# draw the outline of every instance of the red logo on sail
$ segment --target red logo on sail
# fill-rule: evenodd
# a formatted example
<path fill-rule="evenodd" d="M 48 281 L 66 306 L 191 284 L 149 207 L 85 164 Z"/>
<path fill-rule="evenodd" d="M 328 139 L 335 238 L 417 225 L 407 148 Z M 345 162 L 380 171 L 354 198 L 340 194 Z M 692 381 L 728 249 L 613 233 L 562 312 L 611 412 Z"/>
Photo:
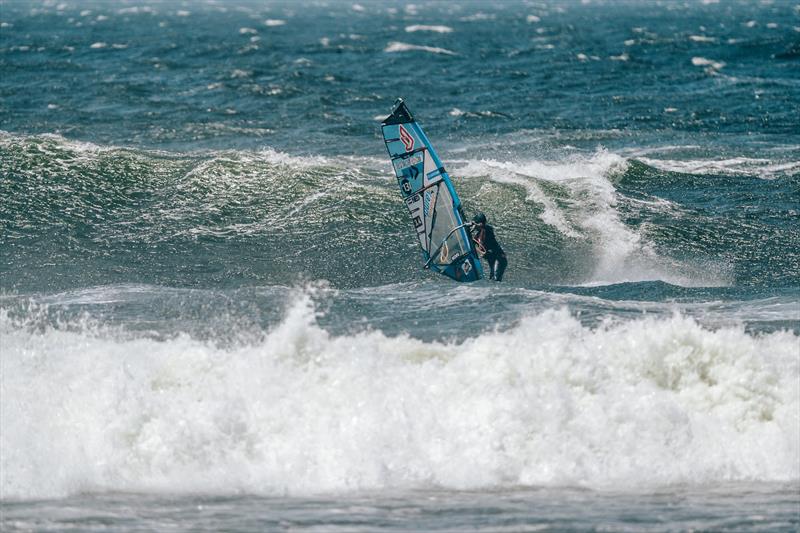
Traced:
<path fill-rule="evenodd" d="M 414 147 L 414 138 L 404 129 L 402 125 L 400 125 L 399 128 L 400 139 L 403 143 L 406 150 L 408 152 L 412 151 Z"/>

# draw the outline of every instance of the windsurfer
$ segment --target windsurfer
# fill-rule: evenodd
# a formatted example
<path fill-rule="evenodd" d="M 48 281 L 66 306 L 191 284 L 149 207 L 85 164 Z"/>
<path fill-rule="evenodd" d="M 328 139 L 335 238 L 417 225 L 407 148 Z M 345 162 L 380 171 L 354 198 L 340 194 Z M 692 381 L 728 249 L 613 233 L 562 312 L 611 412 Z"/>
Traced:
<path fill-rule="evenodd" d="M 493 227 L 487 224 L 487 219 L 485 214 L 479 212 L 474 216 L 471 226 L 471 230 L 476 250 L 479 256 L 485 259 L 489 265 L 489 279 L 498 281 L 501 281 L 508 262 L 507 261 L 506 255 L 496 239 Z"/>

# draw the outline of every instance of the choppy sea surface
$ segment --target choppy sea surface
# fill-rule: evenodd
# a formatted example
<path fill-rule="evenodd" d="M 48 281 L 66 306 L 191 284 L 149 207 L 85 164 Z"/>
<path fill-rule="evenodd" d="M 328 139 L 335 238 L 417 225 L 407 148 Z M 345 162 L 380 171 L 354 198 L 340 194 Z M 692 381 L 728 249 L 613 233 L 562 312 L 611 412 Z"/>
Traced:
<path fill-rule="evenodd" d="M 800 525 L 800 5 L 795 1 L 529 1 L 485 2 L 0 1 L 0 530 L 450 531 L 616 530 L 797 530 Z M 446 164 L 468 214 L 485 211 L 509 257 L 506 281 L 460 285 L 425 271 L 378 128 L 396 97 L 404 97 Z"/>

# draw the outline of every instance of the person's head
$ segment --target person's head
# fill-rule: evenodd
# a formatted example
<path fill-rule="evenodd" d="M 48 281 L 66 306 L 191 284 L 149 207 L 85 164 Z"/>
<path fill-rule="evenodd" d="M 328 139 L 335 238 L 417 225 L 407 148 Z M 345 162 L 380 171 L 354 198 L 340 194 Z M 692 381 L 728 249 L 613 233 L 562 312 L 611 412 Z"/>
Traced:
<path fill-rule="evenodd" d="M 475 215 L 473 219 L 473 223 L 483 225 L 487 223 L 487 219 L 484 213 L 480 212 Z"/>

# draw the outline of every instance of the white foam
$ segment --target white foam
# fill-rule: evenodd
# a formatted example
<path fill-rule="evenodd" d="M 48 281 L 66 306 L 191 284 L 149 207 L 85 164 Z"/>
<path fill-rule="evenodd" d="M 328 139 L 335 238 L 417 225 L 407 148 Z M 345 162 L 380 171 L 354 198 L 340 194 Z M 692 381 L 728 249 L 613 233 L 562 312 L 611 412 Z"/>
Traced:
<path fill-rule="evenodd" d="M 481 12 L 478 12 L 471 15 L 465 16 L 458 19 L 463 22 L 469 22 L 486 21 L 495 20 L 496 16 L 493 14 L 489 14 Z"/>
<path fill-rule="evenodd" d="M 411 33 L 424 31 L 429 32 L 440 33 L 444 34 L 453 32 L 453 29 L 451 27 L 442 25 L 410 25 L 405 28 L 405 31 Z"/>
<path fill-rule="evenodd" d="M 800 161 L 776 161 L 760 158 L 737 157 L 725 159 L 675 160 L 665 159 L 658 159 L 646 157 L 637 157 L 641 162 L 662 170 L 700 175 L 713 174 L 736 176 L 752 175 L 766 179 L 772 179 L 781 175 L 789 175 L 800 171 Z"/>
<path fill-rule="evenodd" d="M 131 7 L 121 8 L 117 10 L 117 14 L 129 14 L 150 13 L 156 13 L 155 9 L 150 6 L 133 6 Z"/>
<path fill-rule="evenodd" d="M 43 134 L 35 136 L 27 136 L 0 131 L 0 145 L 7 147 L 13 147 L 18 143 L 31 139 L 42 141 L 37 144 L 37 150 L 46 157 L 47 165 L 57 165 L 65 171 L 71 171 L 69 166 L 75 162 L 84 162 L 93 160 L 100 154 L 106 153 L 121 148 L 112 146 L 103 146 L 83 141 L 69 140 L 57 134 Z M 35 173 L 40 170 L 36 167 L 24 170 L 23 175 L 27 172 Z"/>
<path fill-rule="evenodd" d="M 436 54 L 451 55 L 456 55 L 455 52 L 443 48 L 409 44 L 401 42 L 394 41 L 389 43 L 384 50 L 384 52 L 392 53 L 414 51 L 422 51 Z"/>
<path fill-rule="evenodd" d="M 460 346 L 368 332 L 336 337 L 319 328 L 308 296 L 299 296 L 281 324 L 255 345 L 222 350 L 182 335 L 169 340 L 121 339 L 100 330 L 71 331 L 24 329 L 0 313 L 0 331 L 3 335 L 0 418 L 0 498 L 53 498 L 88 491 L 147 491 L 284 494 L 441 487 L 458 489 L 553 485 L 622 488 L 746 480 L 793 481 L 800 479 L 800 373 L 797 356 L 798 337 L 786 332 L 753 337 L 736 328 L 709 331 L 688 318 L 646 319 L 588 329 L 562 309 L 528 317 L 512 330 L 485 334 Z"/>
<path fill-rule="evenodd" d="M 464 176 L 481 176 L 488 175 L 493 182 L 522 186 L 527 192 L 526 200 L 540 204 L 544 209 L 539 218 L 544 222 L 554 227 L 564 235 L 573 238 L 581 238 L 579 231 L 571 225 L 554 200 L 547 195 L 535 180 L 530 179 L 537 169 L 531 168 L 532 164 L 528 162 L 523 169 L 518 164 L 489 160 L 484 160 L 479 162 L 473 161 L 460 171 Z M 545 163 L 542 167 L 548 167 Z"/>
<path fill-rule="evenodd" d="M 587 285 L 596 285 L 653 280 L 660 280 L 683 286 L 723 286 L 728 284 L 728 274 L 724 265 L 710 270 L 707 265 L 695 265 L 680 263 L 658 255 L 651 244 L 637 229 L 627 226 L 621 219 L 617 209 L 617 193 L 610 179 L 627 168 L 627 161 L 619 155 L 600 149 L 592 154 L 574 154 L 563 159 L 550 161 L 542 160 L 512 162 L 488 160 L 467 162 L 462 174 L 471 177 L 488 178 L 494 181 L 523 187 L 527 193 L 527 200 L 539 204 L 543 209 L 538 218 L 556 229 L 566 237 L 590 242 L 594 250 L 593 273 L 583 282 Z M 543 180 L 559 184 L 566 197 L 559 199 L 539 185 Z"/>
<path fill-rule="evenodd" d="M 709 70 L 719 70 L 725 67 L 725 63 L 721 61 L 717 61 L 701 57 L 693 57 L 691 61 L 694 66 L 704 66 L 709 67 Z"/>
<path fill-rule="evenodd" d="M 264 22 L 265 25 L 269 27 L 275 27 L 282 26 L 286 24 L 286 20 L 276 19 L 266 19 Z"/>

